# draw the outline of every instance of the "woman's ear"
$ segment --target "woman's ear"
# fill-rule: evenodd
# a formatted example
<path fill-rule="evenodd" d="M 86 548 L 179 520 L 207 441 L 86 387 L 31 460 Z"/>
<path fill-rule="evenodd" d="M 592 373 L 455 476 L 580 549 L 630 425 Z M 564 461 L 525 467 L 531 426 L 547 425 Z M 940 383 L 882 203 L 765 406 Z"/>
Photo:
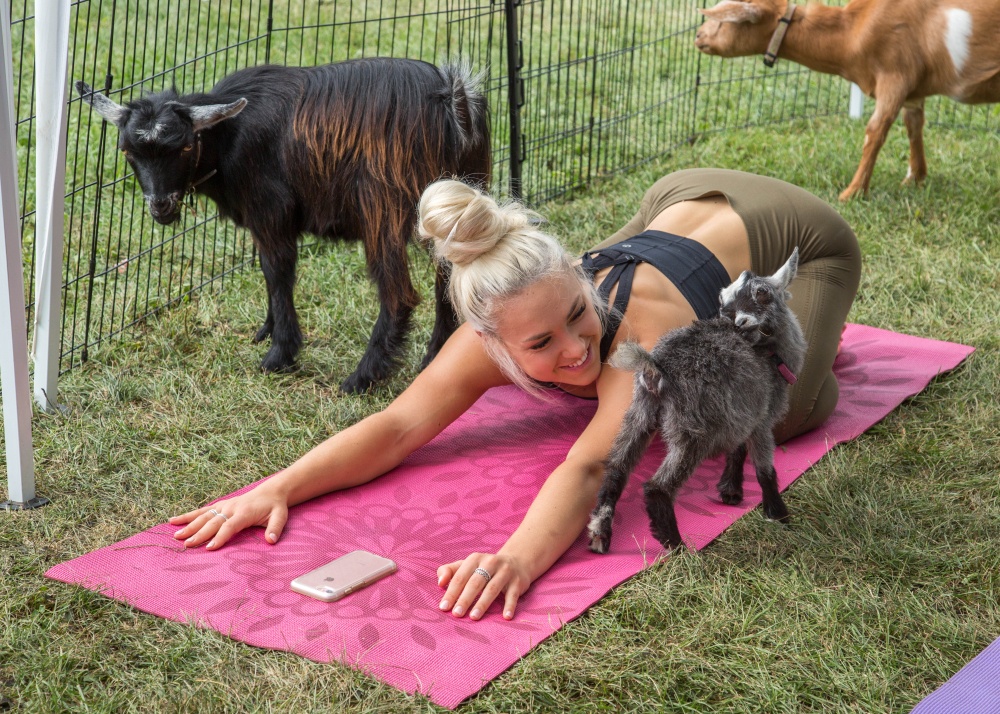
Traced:
<path fill-rule="evenodd" d="M 483 338 L 483 332 L 479 330 L 475 330 L 476 335 L 481 338 Z"/>

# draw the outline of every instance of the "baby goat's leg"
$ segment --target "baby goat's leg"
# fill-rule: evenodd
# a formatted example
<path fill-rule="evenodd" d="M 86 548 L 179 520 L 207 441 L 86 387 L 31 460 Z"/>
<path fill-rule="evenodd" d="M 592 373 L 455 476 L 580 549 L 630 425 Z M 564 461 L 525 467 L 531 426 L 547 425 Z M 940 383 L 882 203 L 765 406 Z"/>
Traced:
<path fill-rule="evenodd" d="M 610 545 L 614 510 L 631 474 L 649 444 L 650 438 L 656 428 L 656 405 L 651 395 L 642 393 L 636 397 L 624 416 L 620 429 L 613 442 L 605 468 L 605 474 L 588 527 L 591 551 L 598 553 L 606 553 Z"/>
<path fill-rule="evenodd" d="M 775 444 L 771 429 L 769 425 L 757 430 L 751 437 L 749 441 L 749 453 L 755 467 L 757 479 L 762 491 L 762 507 L 766 517 L 783 522 L 788 522 L 788 512 L 779 491 L 776 473 L 773 463 Z"/>
<path fill-rule="evenodd" d="M 742 502 L 744 493 L 743 488 L 744 474 L 743 470 L 747 452 L 747 444 L 742 444 L 727 455 L 727 459 L 725 469 L 717 485 L 718 491 L 722 502 L 728 505 L 736 505 Z"/>
<path fill-rule="evenodd" d="M 651 522 L 652 533 L 665 548 L 671 549 L 679 546 L 682 542 L 677 523 L 674 507 L 674 500 L 677 490 L 688 478 L 701 460 L 695 450 L 684 444 L 670 443 L 666 458 L 644 487 L 646 508 Z"/>

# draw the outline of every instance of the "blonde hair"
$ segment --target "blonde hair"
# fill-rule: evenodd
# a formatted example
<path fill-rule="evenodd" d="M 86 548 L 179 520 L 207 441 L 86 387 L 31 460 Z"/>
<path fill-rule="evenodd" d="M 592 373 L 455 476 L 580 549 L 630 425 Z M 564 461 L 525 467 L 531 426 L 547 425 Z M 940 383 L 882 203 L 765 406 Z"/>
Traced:
<path fill-rule="evenodd" d="M 460 316 L 482 335 L 487 353 L 510 380 L 530 393 L 541 395 L 544 388 L 524 372 L 512 357 L 498 334 L 497 323 L 502 303 L 538 281 L 564 274 L 575 276 L 588 294 L 603 323 L 605 312 L 593 284 L 556 239 L 536 227 L 541 220 L 537 214 L 514 201 L 500 203 L 487 193 L 461 181 L 447 179 L 434 182 L 424 190 L 419 203 L 418 233 L 423 240 L 431 243 L 435 259 L 451 264 L 449 291 L 452 302 Z"/>

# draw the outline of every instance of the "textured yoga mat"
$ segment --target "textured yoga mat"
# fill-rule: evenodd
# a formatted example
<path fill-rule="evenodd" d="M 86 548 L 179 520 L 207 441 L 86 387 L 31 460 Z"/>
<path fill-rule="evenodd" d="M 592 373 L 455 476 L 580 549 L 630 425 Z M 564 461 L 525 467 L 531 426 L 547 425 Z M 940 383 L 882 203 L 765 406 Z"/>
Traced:
<path fill-rule="evenodd" d="M 47 577 L 84 586 L 155 615 L 211 629 L 258 647 L 292 651 L 318 661 L 340 661 L 359 668 L 407 692 L 418 692 L 452 709 L 620 583 L 653 562 L 663 551 L 650 535 L 640 488 L 663 456 L 662 446 L 655 442 L 623 496 L 615 518 L 612 552 L 599 556 L 588 552 L 583 536 L 521 599 L 514 622 L 503 621 L 496 603 L 480 622 L 456 619 L 436 609 L 442 593 L 435 581 L 436 567 L 475 552 L 496 550 L 516 527 L 547 475 L 562 459 L 595 410 L 595 403 L 563 395 L 546 404 L 507 386 L 487 392 L 468 413 L 396 469 L 366 486 L 318 498 L 295 508 L 279 544 L 266 545 L 261 528 L 243 532 L 220 551 L 182 550 L 170 535 L 176 529 L 164 524 L 52 568 Z M 841 385 L 840 404 L 825 426 L 780 446 L 774 460 L 783 489 L 836 444 L 857 436 L 942 372 L 952 369 L 973 351 L 968 347 L 849 324 L 835 368 Z M 689 548 L 702 548 L 760 501 L 759 489 L 749 467 L 744 503 L 737 507 L 722 505 L 713 489 L 723 460 L 703 464 L 682 490 L 677 505 L 680 529 Z M 289 591 L 291 579 L 358 547 L 391 557 L 399 564 L 399 572 L 336 603 L 325 604 Z"/>
<path fill-rule="evenodd" d="M 1000 714 L 1000 638 L 991 644 L 945 683 L 922 701 L 912 710 L 912 714 Z"/>

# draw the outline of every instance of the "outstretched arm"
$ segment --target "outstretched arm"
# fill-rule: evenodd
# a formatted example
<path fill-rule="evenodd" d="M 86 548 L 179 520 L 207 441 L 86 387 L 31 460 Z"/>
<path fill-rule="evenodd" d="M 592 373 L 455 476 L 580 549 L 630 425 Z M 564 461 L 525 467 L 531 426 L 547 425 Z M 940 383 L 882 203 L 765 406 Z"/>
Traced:
<path fill-rule="evenodd" d="M 182 527 L 173 536 L 191 547 L 207 543 L 207 549 L 217 549 L 240 531 L 252 526 L 266 526 L 266 542 L 276 543 L 287 520 L 289 507 L 323 494 L 368 482 L 392 469 L 416 449 L 428 442 L 465 411 L 490 387 L 505 383 L 505 379 L 483 351 L 480 340 L 468 326 L 462 326 L 451 337 L 437 356 L 406 390 L 383 411 L 372 415 L 322 442 L 286 469 L 244 494 L 173 517 L 168 522 Z"/>
<path fill-rule="evenodd" d="M 585 527 L 603 478 L 604 463 L 632 395 L 632 374 L 604 367 L 599 384 L 599 407 L 593 419 L 574 444 L 563 463 L 558 466 L 546 480 L 518 528 L 496 554 L 474 553 L 463 560 L 441 566 L 438 571 L 439 585 L 447 588 L 439 608 L 460 617 L 469 612 L 471 619 L 479 619 L 502 592 L 504 619 L 513 618 L 518 600 L 534 580 L 549 569 L 574 542 Z M 474 572 L 481 567 L 492 575 L 488 582 Z"/>

